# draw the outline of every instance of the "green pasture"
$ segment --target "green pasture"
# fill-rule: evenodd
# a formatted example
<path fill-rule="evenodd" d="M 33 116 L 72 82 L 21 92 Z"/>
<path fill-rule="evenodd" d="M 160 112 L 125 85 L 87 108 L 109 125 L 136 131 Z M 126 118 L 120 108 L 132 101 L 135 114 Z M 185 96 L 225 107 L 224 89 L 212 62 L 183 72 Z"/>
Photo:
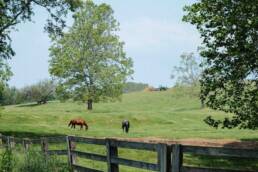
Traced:
<path fill-rule="evenodd" d="M 69 101 L 62 103 L 58 101 L 50 102 L 44 105 L 27 104 L 7 106 L 2 110 L 0 118 L 0 133 L 20 137 L 34 137 L 64 135 L 71 135 L 97 137 L 113 137 L 156 138 L 179 139 L 187 138 L 224 139 L 249 140 L 258 140 L 258 132 L 254 130 L 226 129 L 214 129 L 205 124 L 203 120 L 206 116 L 211 115 L 217 118 L 223 118 L 225 115 L 230 116 L 230 114 L 211 110 L 207 108 L 202 109 L 198 96 L 198 90 L 191 88 L 176 88 L 161 92 L 137 92 L 123 95 L 122 101 L 114 102 L 107 102 L 95 103 L 92 111 L 87 111 L 85 104 Z M 220 158 L 185 155 L 184 160 L 185 165 L 202 166 L 210 166 L 241 169 L 258 169 L 258 165 L 256 160 L 221 159 Z M 144 152 L 132 150 L 119 149 L 119 156 L 131 159 L 156 163 L 156 154 L 151 152 Z M 71 118 L 80 117 L 85 119 L 89 126 L 89 130 L 71 129 L 67 125 Z M 106 164 L 78 158 L 78 163 L 89 167 L 93 167 L 102 170 L 106 171 Z M 97 146 L 83 145 L 78 145 L 77 149 L 83 151 L 97 153 L 105 155 L 105 147 L 101 148 Z M 131 125 L 129 134 L 122 133 L 121 122 L 124 119 L 130 119 Z M 136 169 L 121 166 L 122 172 L 132 172 Z M 54 145 L 51 149 L 56 149 L 59 147 Z M 136 170 L 142 172 L 147 170 Z"/>
<path fill-rule="evenodd" d="M 225 113 L 211 110 L 207 108 L 202 109 L 198 97 L 198 91 L 195 89 L 178 88 L 162 92 L 139 92 L 122 95 L 122 101 L 103 103 L 95 103 L 92 111 L 86 111 L 86 105 L 79 102 L 75 102 L 69 101 L 62 103 L 58 101 L 50 102 L 44 105 L 28 104 L 6 106 L 0 116 L 0 133 L 7 135 L 12 135 L 20 137 L 25 137 L 52 135 L 74 135 L 85 136 L 108 137 L 153 137 L 174 139 L 187 138 L 231 139 L 253 140 L 258 139 L 258 132 L 254 130 L 226 129 L 214 129 L 205 124 L 203 120 L 206 116 L 211 115 L 220 118 L 225 117 Z M 79 130 L 79 126 L 74 130 L 67 127 L 69 120 L 76 117 L 81 117 L 85 119 L 89 126 L 89 131 Z M 121 129 L 121 121 L 124 119 L 129 119 L 131 123 L 130 134 L 124 134 Z"/>

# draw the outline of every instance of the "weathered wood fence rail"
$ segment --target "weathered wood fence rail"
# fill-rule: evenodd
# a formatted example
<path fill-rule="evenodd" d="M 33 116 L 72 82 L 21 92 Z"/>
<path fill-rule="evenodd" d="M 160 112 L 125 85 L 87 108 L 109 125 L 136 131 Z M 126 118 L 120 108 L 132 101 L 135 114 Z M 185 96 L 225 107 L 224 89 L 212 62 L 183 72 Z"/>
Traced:
<path fill-rule="evenodd" d="M 203 155 L 207 156 L 226 157 L 249 158 L 254 158 L 258 160 L 258 149 L 239 149 L 215 147 L 205 147 L 174 144 L 170 145 L 162 143 L 154 143 L 136 142 L 124 141 L 113 139 L 101 139 L 70 136 L 62 137 L 52 137 L 37 139 L 23 139 L 0 135 L 0 145 L 5 145 L 9 148 L 15 147 L 15 144 L 22 144 L 25 150 L 28 150 L 31 144 L 40 144 L 43 152 L 49 155 L 67 155 L 69 164 L 73 169 L 74 171 L 85 172 L 100 172 L 102 171 L 81 166 L 76 163 L 76 158 L 78 157 L 107 163 L 108 172 L 119 172 L 119 165 L 134 167 L 151 171 L 168 172 L 250 172 L 246 170 L 239 170 L 219 169 L 211 168 L 191 167 L 183 165 L 183 158 L 184 154 Z M 121 158 L 118 154 L 118 148 L 122 148 L 142 150 L 157 152 L 157 163 L 151 163 Z M 76 144 L 82 144 L 103 145 L 106 149 L 106 155 L 95 154 L 95 153 L 84 152 L 76 150 Z M 67 149 L 61 150 L 49 150 L 48 146 L 53 143 L 67 143 Z"/>

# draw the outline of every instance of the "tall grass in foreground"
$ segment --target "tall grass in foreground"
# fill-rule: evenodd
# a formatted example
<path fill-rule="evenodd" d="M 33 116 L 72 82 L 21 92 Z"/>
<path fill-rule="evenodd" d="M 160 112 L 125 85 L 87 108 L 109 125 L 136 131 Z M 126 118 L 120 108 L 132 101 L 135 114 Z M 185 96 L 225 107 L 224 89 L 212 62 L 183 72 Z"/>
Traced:
<path fill-rule="evenodd" d="M 42 153 L 34 150 L 31 150 L 23 154 L 19 152 L 14 152 L 8 149 L 7 149 L 1 154 L 0 159 L 0 172 L 67 172 L 71 171 L 67 163 L 64 163 L 61 159 L 56 156 L 46 156 Z"/>
<path fill-rule="evenodd" d="M 14 170 L 15 164 L 15 159 L 13 154 L 11 150 L 7 149 L 6 149 L 2 155 L 1 153 L 0 160 L 0 172 L 12 172 Z"/>

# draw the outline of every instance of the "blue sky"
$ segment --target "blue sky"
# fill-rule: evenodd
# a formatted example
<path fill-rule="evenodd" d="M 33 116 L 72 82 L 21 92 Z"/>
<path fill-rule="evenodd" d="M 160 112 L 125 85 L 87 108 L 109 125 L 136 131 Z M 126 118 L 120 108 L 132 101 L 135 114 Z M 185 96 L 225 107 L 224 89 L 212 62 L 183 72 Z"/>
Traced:
<path fill-rule="evenodd" d="M 114 10 L 116 19 L 120 22 L 120 31 L 119 33 L 121 40 L 125 42 L 125 50 L 128 56 L 133 58 L 135 72 L 133 76 L 135 82 L 143 82 L 155 86 L 163 85 L 168 86 L 173 85 L 174 81 L 169 78 L 173 67 L 179 63 L 179 56 L 184 52 L 197 52 L 197 48 L 201 42 L 199 34 L 194 27 L 189 24 L 183 23 L 181 19 L 184 13 L 182 9 L 184 5 L 191 4 L 195 0 L 164 0 L 160 1 L 154 0 L 95 0 L 96 3 L 107 3 L 111 5 Z M 48 49 L 51 44 L 47 34 L 42 31 L 48 15 L 44 9 L 36 8 L 35 15 L 32 23 L 23 23 L 18 25 L 18 31 L 12 32 L 11 36 L 13 41 L 12 44 L 16 54 L 10 62 L 11 67 L 14 74 L 9 83 L 11 86 L 22 87 L 29 84 L 32 84 L 42 79 L 49 78 L 48 67 L 49 54 Z M 72 23 L 72 18 L 67 18 L 68 23 Z"/>

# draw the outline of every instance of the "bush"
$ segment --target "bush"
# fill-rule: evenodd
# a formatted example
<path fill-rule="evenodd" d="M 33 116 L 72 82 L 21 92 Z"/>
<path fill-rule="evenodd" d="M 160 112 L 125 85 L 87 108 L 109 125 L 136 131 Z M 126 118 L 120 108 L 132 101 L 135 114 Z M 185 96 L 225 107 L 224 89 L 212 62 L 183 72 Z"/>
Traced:
<path fill-rule="evenodd" d="M 47 101 L 56 99 L 55 91 L 56 87 L 56 85 L 54 81 L 48 80 L 42 80 L 35 84 L 24 87 L 20 89 L 13 87 L 5 86 L 1 92 L 0 90 L 0 104 L 3 105 L 10 105 L 24 103 L 33 102 L 37 102 L 38 104 L 42 104 L 47 103 Z"/>
<path fill-rule="evenodd" d="M 30 150 L 32 151 L 27 152 L 25 156 L 24 161 L 19 165 L 18 170 L 20 172 L 69 172 L 70 170 L 67 163 L 62 162 L 62 160 L 56 156 L 46 156 L 42 153 L 37 151 Z"/>
<path fill-rule="evenodd" d="M 168 90 L 168 87 L 164 86 L 159 86 L 159 91 L 164 91 Z"/>
<path fill-rule="evenodd" d="M 131 82 L 127 82 L 124 87 L 123 89 L 123 93 L 128 93 L 142 91 L 147 87 L 148 87 L 148 84 L 142 83 Z"/>
<path fill-rule="evenodd" d="M 14 169 L 15 165 L 15 161 L 12 151 L 10 149 L 6 149 L 4 153 L 0 156 L 0 172 L 12 172 Z"/>
<path fill-rule="evenodd" d="M 19 153 L 19 156 L 15 156 L 16 157 L 21 157 L 16 159 L 15 160 L 14 155 L 14 154 L 11 150 L 7 149 L 6 149 L 4 153 L 0 156 L 0 172 L 70 172 L 71 170 L 68 165 L 66 161 L 65 160 L 65 164 L 59 157 L 55 156 L 45 156 L 42 152 L 31 150 L 23 155 L 21 153 L 15 152 L 18 155 Z"/>

